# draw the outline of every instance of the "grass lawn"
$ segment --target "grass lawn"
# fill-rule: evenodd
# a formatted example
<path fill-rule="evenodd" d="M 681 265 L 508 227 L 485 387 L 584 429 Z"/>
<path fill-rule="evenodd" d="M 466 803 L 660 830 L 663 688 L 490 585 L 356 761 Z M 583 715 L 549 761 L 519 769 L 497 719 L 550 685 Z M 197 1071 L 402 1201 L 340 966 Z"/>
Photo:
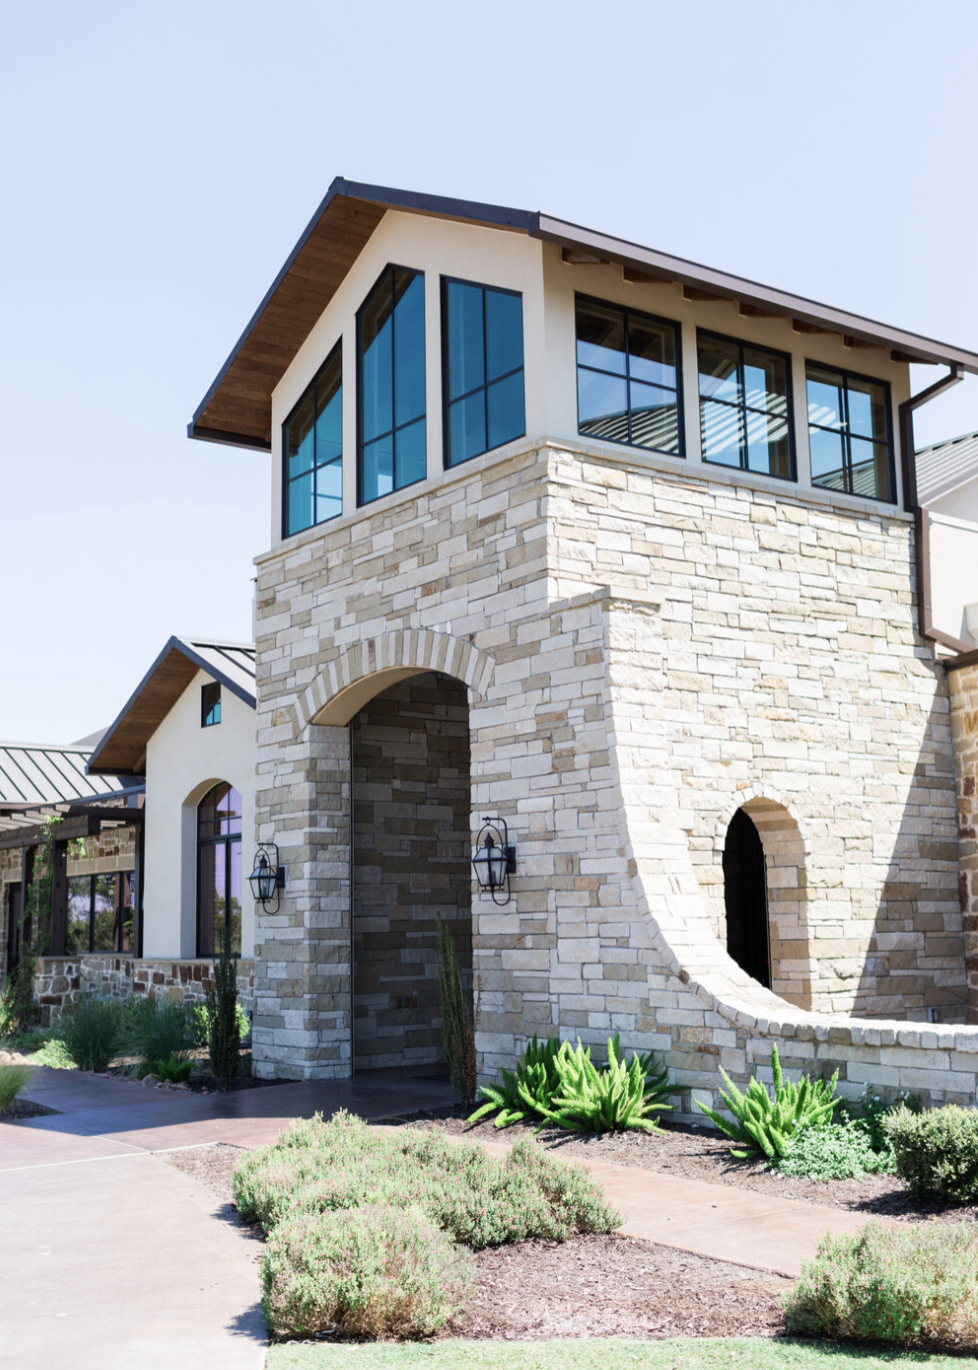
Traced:
<path fill-rule="evenodd" d="M 747 1370 L 865 1370 L 869 1367 L 899 1365 L 946 1370 L 963 1365 L 960 1358 L 921 1352 L 863 1350 L 822 1341 L 753 1339 L 682 1339 L 651 1341 L 606 1339 L 530 1342 L 448 1341 L 433 1344 L 293 1345 L 271 1346 L 266 1370 L 412 1370 L 422 1367 L 426 1370 L 587 1370 L 716 1370 L 723 1366 Z"/>

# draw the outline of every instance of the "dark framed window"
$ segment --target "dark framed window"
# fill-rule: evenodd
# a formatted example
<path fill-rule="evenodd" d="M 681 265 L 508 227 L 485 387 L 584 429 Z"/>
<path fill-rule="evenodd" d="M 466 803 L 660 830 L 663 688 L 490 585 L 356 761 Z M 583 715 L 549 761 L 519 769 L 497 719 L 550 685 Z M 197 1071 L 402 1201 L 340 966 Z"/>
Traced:
<path fill-rule="evenodd" d="M 231 931 L 231 953 L 241 955 L 241 895 L 242 889 L 241 846 L 242 803 L 240 794 L 228 784 L 222 782 L 209 791 L 198 807 L 197 952 L 197 956 L 213 956 L 220 952 L 226 927 Z"/>
<path fill-rule="evenodd" d="M 790 359 L 787 355 L 700 330 L 697 334 L 699 402 L 703 458 L 707 462 L 791 480 L 797 479 L 792 427 Z"/>
<path fill-rule="evenodd" d="M 525 435 L 522 296 L 517 292 L 441 277 L 444 434 L 444 465 L 449 468 Z"/>
<path fill-rule="evenodd" d="M 806 362 L 806 376 L 811 474 L 813 484 L 889 503 L 896 503 L 896 487 L 890 417 L 890 393 L 888 384 L 814 362 Z"/>
<path fill-rule="evenodd" d="M 424 274 L 392 265 L 383 272 L 357 315 L 358 441 L 358 503 L 362 505 L 421 480 L 427 475 L 426 438 Z"/>
<path fill-rule="evenodd" d="M 215 726 L 221 722 L 221 687 L 219 682 L 212 682 L 201 686 L 201 727 Z"/>
<path fill-rule="evenodd" d="M 336 346 L 283 425 L 283 536 L 287 537 L 337 517 L 342 511 L 342 342 Z"/>
<path fill-rule="evenodd" d="M 576 300 L 576 336 L 579 433 L 677 456 L 685 455 L 682 426 L 681 339 L 679 324 L 577 295 Z"/>
<path fill-rule="evenodd" d="M 135 933 L 132 871 L 68 877 L 67 919 L 65 941 L 65 955 L 74 955 L 89 952 L 135 952 Z"/>

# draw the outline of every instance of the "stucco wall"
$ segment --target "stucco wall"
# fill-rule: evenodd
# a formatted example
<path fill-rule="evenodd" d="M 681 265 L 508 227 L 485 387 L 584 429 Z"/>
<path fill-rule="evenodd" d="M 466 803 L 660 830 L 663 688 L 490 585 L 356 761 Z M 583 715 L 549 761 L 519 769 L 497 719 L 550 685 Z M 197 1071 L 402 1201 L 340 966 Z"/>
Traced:
<path fill-rule="evenodd" d="M 978 519 L 974 522 L 930 512 L 931 601 L 933 622 L 936 627 L 966 643 L 978 642 Z M 967 611 L 968 606 L 973 606 L 974 632 L 969 631 Z"/>
<path fill-rule="evenodd" d="M 201 687 L 212 679 L 200 670 L 151 737 L 147 749 L 144 920 L 143 954 L 148 958 L 186 958 L 196 956 L 196 855 L 197 805 L 214 785 L 223 780 L 238 790 L 242 798 L 242 956 L 251 957 L 254 944 L 254 903 L 247 880 L 255 848 L 255 711 L 226 688 L 222 690 L 221 723 L 202 729 L 200 715 Z"/>

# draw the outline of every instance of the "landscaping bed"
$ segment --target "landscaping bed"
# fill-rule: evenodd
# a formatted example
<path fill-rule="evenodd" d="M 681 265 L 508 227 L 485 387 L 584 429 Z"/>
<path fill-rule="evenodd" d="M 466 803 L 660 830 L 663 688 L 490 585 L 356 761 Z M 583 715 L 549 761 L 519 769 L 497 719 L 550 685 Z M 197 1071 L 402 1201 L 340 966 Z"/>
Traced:
<path fill-rule="evenodd" d="M 537 1142 L 567 1159 L 598 1161 L 673 1174 L 680 1178 L 741 1188 L 756 1192 L 903 1221 L 978 1221 L 978 1205 L 948 1205 L 913 1198 L 893 1175 L 866 1175 L 858 1179 L 820 1181 L 791 1177 L 765 1167 L 762 1163 L 732 1159 L 730 1141 L 709 1129 L 664 1122 L 660 1133 L 632 1132 L 578 1135 L 550 1127 L 536 1135 Z M 465 1110 L 449 1107 L 383 1120 L 388 1124 L 436 1130 L 474 1142 L 486 1140 L 516 1142 L 533 1135 L 533 1125 L 516 1123 L 505 1129 L 496 1129 L 491 1119 L 469 1125 Z"/>

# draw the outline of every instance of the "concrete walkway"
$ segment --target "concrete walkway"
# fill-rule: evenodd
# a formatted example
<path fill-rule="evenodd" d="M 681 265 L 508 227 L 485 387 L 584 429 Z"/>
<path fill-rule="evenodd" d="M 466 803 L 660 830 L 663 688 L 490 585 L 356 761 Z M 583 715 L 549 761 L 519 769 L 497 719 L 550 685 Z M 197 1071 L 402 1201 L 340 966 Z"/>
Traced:
<path fill-rule="evenodd" d="M 152 1153 L 219 1141 L 245 1147 L 268 1144 L 293 1117 L 346 1108 L 369 1121 L 451 1102 L 448 1083 L 398 1072 L 379 1072 L 350 1081 L 300 1083 L 208 1096 L 153 1090 L 127 1082 L 42 1069 L 27 1096 L 62 1112 L 0 1127 L 0 1205 L 6 1232 L 16 1236 L 0 1274 L 0 1344 L 17 1370 L 44 1370 L 65 1356 L 77 1370 L 261 1370 L 265 1352 L 258 1271 L 261 1250 L 205 1188 Z M 588 1168 L 626 1220 L 627 1235 L 736 1263 L 795 1276 L 825 1231 L 858 1231 L 867 1220 L 855 1213 L 603 1162 L 588 1162 Z M 502 1138 L 486 1148 L 501 1155 L 509 1146 Z"/>

